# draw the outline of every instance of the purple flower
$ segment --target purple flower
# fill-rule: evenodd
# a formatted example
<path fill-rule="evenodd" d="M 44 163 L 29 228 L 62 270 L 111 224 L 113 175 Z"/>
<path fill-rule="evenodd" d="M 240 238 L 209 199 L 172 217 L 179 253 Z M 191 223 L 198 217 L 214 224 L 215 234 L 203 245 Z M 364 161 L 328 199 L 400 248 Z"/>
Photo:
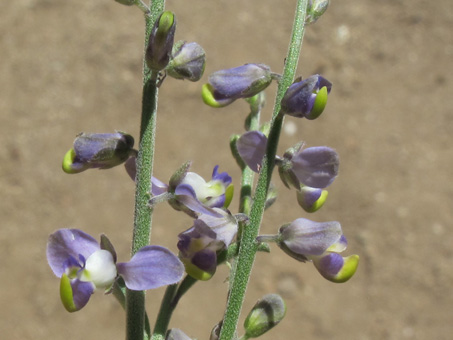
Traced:
<path fill-rule="evenodd" d="M 116 254 L 109 240 L 103 234 L 100 244 L 91 236 L 77 229 L 60 229 L 49 236 L 47 247 L 47 260 L 54 274 L 61 279 L 60 288 L 60 297 L 65 308 L 70 312 L 75 312 L 84 307 L 96 289 L 110 290 L 116 279 L 120 276 L 124 279 L 126 287 L 132 290 L 142 290 L 153 289 L 180 281 L 184 272 L 184 267 L 180 260 L 166 248 L 159 246 L 146 246 L 142 248 L 133 256 L 129 262 L 121 263 L 116 263 Z"/>
<path fill-rule="evenodd" d="M 215 217 L 211 215 L 203 214 L 198 217 L 191 228 L 179 234 L 179 241 L 177 245 L 180 252 L 179 256 L 184 264 L 187 273 L 194 278 L 200 280 L 208 280 L 214 275 L 217 265 L 217 253 L 227 248 L 231 243 L 237 233 L 237 221 L 230 213 L 218 208 L 213 208 L 221 217 Z"/>
<path fill-rule="evenodd" d="M 292 257 L 303 262 L 308 261 L 312 261 L 317 269 L 323 277 L 333 282 L 344 282 L 351 278 L 357 269 L 359 258 L 356 254 L 347 257 L 343 257 L 339 254 L 347 248 L 347 242 L 345 236 L 343 235 L 340 223 L 335 221 L 318 223 L 304 218 L 299 218 L 291 223 L 280 228 L 277 240 L 279 247 Z"/>
<path fill-rule="evenodd" d="M 335 150 L 325 146 L 302 149 L 303 143 L 301 143 L 286 151 L 283 158 L 278 157 L 276 162 L 279 168 L 280 177 L 288 188 L 290 184 L 300 190 L 302 184 L 313 188 L 325 188 L 330 185 L 338 174 L 339 162 L 339 157 Z M 238 152 L 242 159 L 253 171 L 258 172 L 266 151 L 267 139 L 265 135 L 259 131 L 249 131 L 242 135 L 237 141 L 236 145 Z"/>
<path fill-rule="evenodd" d="M 212 74 L 209 78 L 208 84 L 203 85 L 202 96 L 206 104 L 215 107 L 222 107 L 227 105 L 240 98 L 247 98 L 252 97 L 265 89 L 272 81 L 272 74 L 269 67 L 263 64 L 247 64 L 233 68 L 218 71 Z"/>
<path fill-rule="evenodd" d="M 73 148 L 68 151 L 64 157 L 62 168 L 67 173 L 72 174 L 81 172 L 91 168 L 107 169 L 118 165 L 124 162 L 130 157 L 136 154 L 136 150 L 133 149 L 134 141 L 133 136 L 120 132 L 114 133 L 97 134 L 87 133 L 82 133 L 77 136 L 73 144 Z"/>
<path fill-rule="evenodd" d="M 281 103 L 281 111 L 285 114 L 300 118 L 304 117 L 311 120 L 317 118 L 323 111 L 327 102 L 327 95 L 330 93 L 332 85 L 328 80 L 319 75 L 314 75 L 302 80 L 298 80 L 289 87 L 284 96 Z"/>
<path fill-rule="evenodd" d="M 218 173 L 218 166 L 214 167 L 211 180 L 207 182 L 198 174 L 188 171 L 192 163 L 188 162 L 178 169 L 167 184 L 152 176 L 152 197 L 150 201 L 150 206 L 167 200 L 173 208 L 179 211 L 183 211 L 195 218 L 201 213 L 221 217 L 211 208 L 227 208 L 231 202 L 233 196 L 234 190 L 231 177 L 226 172 Z M 125 168 L 131 179 L 135 180 L 136 174 L 136 166 L 135 157 L 131 157 L 125 164 Z"/>
<path fill-rule="evenodd" d="M 155 197 L 151 198 L 151 204 L 159 200 L 159 196 L 163 196 L 169 199 L 169 203 L 177 210 L 183 211 L 195 218 L 200 214 L 209 214 L 220 217 L 212 208 L 218 208 L 227 207 L 231 201 L 233 193 L 232 179 L 226 172 L 218 173 L 218 166 L 214 167 L 211 180 L 207 182 L 200 176 L 196 173 L 187 171 L 190 165 L 189 163 L 182 171 L 178 171 L 176 176 L 174 175 L 170 181 L 170 186 L 153 177 L 152 180 L 152 193 Z"/>

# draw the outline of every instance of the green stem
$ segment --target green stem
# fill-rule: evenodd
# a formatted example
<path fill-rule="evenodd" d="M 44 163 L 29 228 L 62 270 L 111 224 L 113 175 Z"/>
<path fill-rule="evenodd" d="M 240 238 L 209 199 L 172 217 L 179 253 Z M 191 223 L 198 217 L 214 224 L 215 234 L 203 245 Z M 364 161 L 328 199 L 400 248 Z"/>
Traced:
<path fill-rule="evenodd" d="M 142 108 L 139 148 L 136 164 L 137 163 L 135 206 L 133 238 L 132 239 L 132 256 L 141 248 L 150 243 L 152 216 L 152 209 L 147 205 L 150 197 L 151 183 L 151 177 L 153 169 L 153 164 L 155 137 L 158 93 L 157 84 L 157 75 L 150 72 L 144 62 L 143 75 L 143 81 L 144 85 L 143 89 Z M 143 340 L 145 321 L 145 293 L 142 291 L 132 291 L 127 288 L 126 295 L 126 340 Z M 163 10 L 165 4 L 165 0 L 153 0 L 151 6 L 151 12 L 149 16 L 145 15 L 145 48 L 146 48 L 150 32 L 158 16 Z"/>
<path fill-rule="evenodd" d="M 164 340 L 165 336 L 174 308 L 172 305 L 172 302 L 178 287 L 176 283 L 168 286 L 162 300 L 152 337 L 151 340 Z"/>
<path fill-rule="evenodd" d="M 298 0 L 291 39 L 283 73 L 283 75 L 278 87 L 271 128 L 268 140 L 268 146 L 265 158 L 264 157 L 255 193 L 250 218 L 250 224 L 243 231 L 241 238 L 238 259 L 234 276 L 230 278 L 232 282 L 223 324 L 220 336 L 220 340 L 231 340 L 235 337 L 237 325 L 245 295 L 246 290 L 258 246 L 258 244 L 255 239 L 258 235 L 264 211 L 267 194 L 275 161 L 275 157 L 281 129 L 283 122 L 283 116 L 279 114 L 280 110 L 280 102 L 285 92 L 293 81 L 301 49 L 304 32 L 304 24 L 308 0 Z"/>
<path fill-rule="evenodd" d="M 172 314 L 181 298 L 197 281 L 188 275 L 187 275 L 183 281 L 178 285 L 176 284 L 168 286 L 162 301 L 158 316 L 156 322 L 154 331 L 151 340 L 164 340 Z"/>

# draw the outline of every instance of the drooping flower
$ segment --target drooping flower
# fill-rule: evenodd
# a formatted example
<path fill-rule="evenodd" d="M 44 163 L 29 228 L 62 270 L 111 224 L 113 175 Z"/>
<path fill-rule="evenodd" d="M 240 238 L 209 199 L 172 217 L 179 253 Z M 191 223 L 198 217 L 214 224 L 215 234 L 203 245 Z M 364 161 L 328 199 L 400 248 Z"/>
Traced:
<path fill-rule="evenodd" d="M 277 243 L 282 250 L 292 257 L 303 262 L 308 261 L 312 261 L 321 275 L 328 280 L 338 283 L 347 281 L 353 276 L 357 268 L 359 260 L 359 255 L 353 255 L 346 257 L 342 257 L 339 253 L 343 252 L 347 246 L 347 241 L 342 232 L 340 223 L 335 221 L 329 222 L 316 222 L 303 218 L 299 218 L 289 224 L 282 226 L 279 231 L 277 238 Z"/>
<path fill-rule="evenodd" d="M 55 275 L 60 278 L 60 297 L 65 308 L 70 312 L 75 312 L 84 307 L 96 289 L 110 290 L 116 279 L 120 276 L 124 279 L 126 287 L 132 290 L 142 290 L 153 289 L 180 281 L 184 272 L 184 267 L 180 260 L 166 248 L 159 246 L 146 246 L 142 248 L 133 256 L 129 262 L 116 263 L 116 254 L 113 247 L 108 239 L 102 234 L 100 244 L 91 236 L 78 229 L 60 229 L 50 235 L 47 245 L 47 257 L 48 263 Z"/>
<path fill-rule="evenodd" d="M 237 233 L 237 220 L 228 212 L 218 208 L 213 208 L 220 217 L 204 214 L 200 215 L 194 222 L 193 226 L 187 230 L 179 234 L 179 241 L 177 245 L 180 252 L 179 256 L 185 267 L 187 273 L 194 278 L 198 280 L 208 280 L 214 275 L 217 265 L 217 253 L 225 249 L 230 245 Z"/>
<path fill-rule="evenodd" d="M 108 169 L 118 165 L 124 162 L 130 157 L 136 154 L 137 151 L 133 149 L 134 141 L 131 135 L 121 132 L 100 134 L 92 133 L 82 133 L 77 136 L 73 144 L 73 148 L 68 151 L 64 157 L 62 167 L 65 172 L 71 174 L 79 173 L 91 168 Z"/>
<path fill-rule="evenodd" d="M 195 42 L 188 43 L 184 41 L 178 41 L 173 47 L 171 59 L 166 69 L 168 75 L 177 79 L 187 79 L 194 82 L 199 80 L 202 76 L 205 68 L 205 52 L 199 44 Z"/>
<path fill-rule="evenodd" d="M 327 102 L 327 97 L 331 90 L 332 84 L 320 75 L 313 75 L 303 80 L 299 79 L 288 88 L 281 102 L 281 112 L 288 115 L 301 118 L 304 117 L 310 120 L 316 119 L 323 111 Z"/>
<path fill-rule="evenodd" d="M 218 71 L 214 73 L 209 77 L 208 84 L 205 84 L 202 89 L 202 96 L 205 103 L 213 107 L 223 107 L 240 98 L 247 98 L 252 97 L 265 89 L 272 81 L 272 73 L 269 67 L 263 64 L 254 64 L 250 63 L 237 67 Z"/>
<path fill-rule="evenodd" d="M 303 143 L 300 143 L 286 151 L 282 158 L 277 157 L 276 161 L 282 181 L 288 188 L 291 184 L 299 191 L 302 185 L 314 188 L 325 188 L 331 184 L 338 174 L 339 162 L 339 157 L 335 150 L 324 146 L 317 147 L 303 148 Z M 267 139 L 265 135 L 259 131 L 249 131 L 244 134 L 237 140 L 236 145 L 237 150 L 242 159 L 253 171 L 258 172 L 266 151 Z"/>

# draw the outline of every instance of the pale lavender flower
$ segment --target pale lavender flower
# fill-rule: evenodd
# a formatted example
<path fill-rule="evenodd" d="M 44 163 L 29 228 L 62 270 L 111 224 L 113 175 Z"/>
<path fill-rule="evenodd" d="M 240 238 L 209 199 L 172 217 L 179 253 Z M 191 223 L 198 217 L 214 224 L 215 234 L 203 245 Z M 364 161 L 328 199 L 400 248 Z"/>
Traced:
<path fill-rule="evenodd" d="M 347 257 L 343 257 L 339 254 L 347 248 L 347 242 L 345 236 L 343 235 L 340 223 L 335 221 L 329 222 L 316 222 L 303 218 L 299 218 L 289 224 L 282 226 L 277 237 L 277 243 L 282 250 L 292 257 L 303 262 L 308 261 L 312 261 L 321 275 L 332 282 L 344 282 L 351 278 L 357 269 L 359 258 L 356 254 Z"/>
<path fill-rule="evenodd" d="M 60 229 L 49 236 L 47 247 L 47 257 L 48 263 L 55 275 L 61 279 L 60 288 L 60 294 L 63 305 L 70 312 L 75 312 L 84 307 L 96 289 L 102 289 L 109 291 L 117 278 L 121 276 L 124 280 L 126 287 L 132 290 L 144 290 L 157 288 L 166 285 L 173 284 L 181 280 L 184 270 L 183 265 L 179 259 L 166 248 L 159 246 L 146 246 L 142 248 L 133 256 L 129 262 L 116 263 L 116 254 L 113 247 L 106 237 L 102 235 L 100 244 L 91 236 L 78 229 Z"/>

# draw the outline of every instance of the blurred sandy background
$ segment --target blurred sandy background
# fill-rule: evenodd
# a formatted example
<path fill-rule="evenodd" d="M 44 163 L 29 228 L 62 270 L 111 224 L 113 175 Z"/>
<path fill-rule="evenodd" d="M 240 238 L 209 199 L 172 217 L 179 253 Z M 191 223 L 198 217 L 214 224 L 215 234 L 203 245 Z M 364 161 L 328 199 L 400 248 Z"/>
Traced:
<path fill-rule="evenodd" d="M 318 221 L 339 220 L 349 241 L 349 252 L 362 256 L 358 274 L 349 282 L 338 286 L 323 279 L 310 264 L 302 265 L 272 246 L 272 254 L 259 254 L 244 309 L 248 310 L 261 295 L 279 292 L 289 304 L 286 319 L 261 339 L 450 339 L 453 332 L 453 299 L 451 291 L 453 276 L 452 200 L 452 114 L 453 6 L 451 1 L 395 0 L 332 1 L 331 7 L 319 22 L 307 30 L 298 74 L 323 73 L 334 85 L 327 109 L 321 118 L 313 122 L 288 118 L 280 146 L 281 151 L 303 139 L 309 146 L 328 145 L 337 149 L 341 157 L 340 176 L 330 188 L 328 202 L 321 211 L 308 217 Z M 46 263 L 45 248 L 48 234 L 61 227 L 78 227 L 96 236 L 103 232 L 111 238 L 122 261 L 129 259 L 134 187 L 121 166 L 109 171 L 89 171 L 73 177 L 61 172 L 61 161 L 77 133 L 122 130 L 138 136 L 141 93 L 141 71 L 143 20 L 138 9 L 121 6 L 112 0 L 1 0 L 0 5 L 0 190 L 1 194 L 0 265 L 0 330 L 2 339 L 124 339 L 124 315 L 113 297 L 95 294 L 85 309 L 73 315 L 66 312 L 59 301 L 57 280 Z M 178 23 L 176 38 L 200 42 L 209 58 L 203 83 L 211 72 L 249 62 L 264 62 L 277 72 L 281 71 L 289 37 L 295 1 L 235 0 L 167 0 L 167 8 L 176 12 Z M 208 178 L 214 165 L 231 173 L 238 188 L 238 171 L 228 152 L 228 137 L 233 133 L 241 133 L 248 106 L 239 102 L 219 111 L 202 105 L 199 93 L 201 84 L 178 81 L 168 78 L 162 87 L 159 106 L 155 176 L 165 181 L 182 162 L 194 160 L 193 170 Z M 212 326 L 221 319 L 226 295 L 226 269 L 220 269 L 213 280 L 199 284 L 183 298 L 172 323 L 194 338 L 207 339 Z M 155 212 L 152 242 L 176 249 L 176 234 L 192 225 L 190 218 L 174 213 L 165 203 Z M 266 213 L 262 233 L 273 233 L 280 225 L 305 215 L 295 202 L 295 193 L 284 188 L 275 176 L 280 195 L 274 207 Z M 163 288 L 148 294 L 147 305 L 153 320 Z M 269 117 L 276 85 L 269 87 L 265 117 Z"/>

